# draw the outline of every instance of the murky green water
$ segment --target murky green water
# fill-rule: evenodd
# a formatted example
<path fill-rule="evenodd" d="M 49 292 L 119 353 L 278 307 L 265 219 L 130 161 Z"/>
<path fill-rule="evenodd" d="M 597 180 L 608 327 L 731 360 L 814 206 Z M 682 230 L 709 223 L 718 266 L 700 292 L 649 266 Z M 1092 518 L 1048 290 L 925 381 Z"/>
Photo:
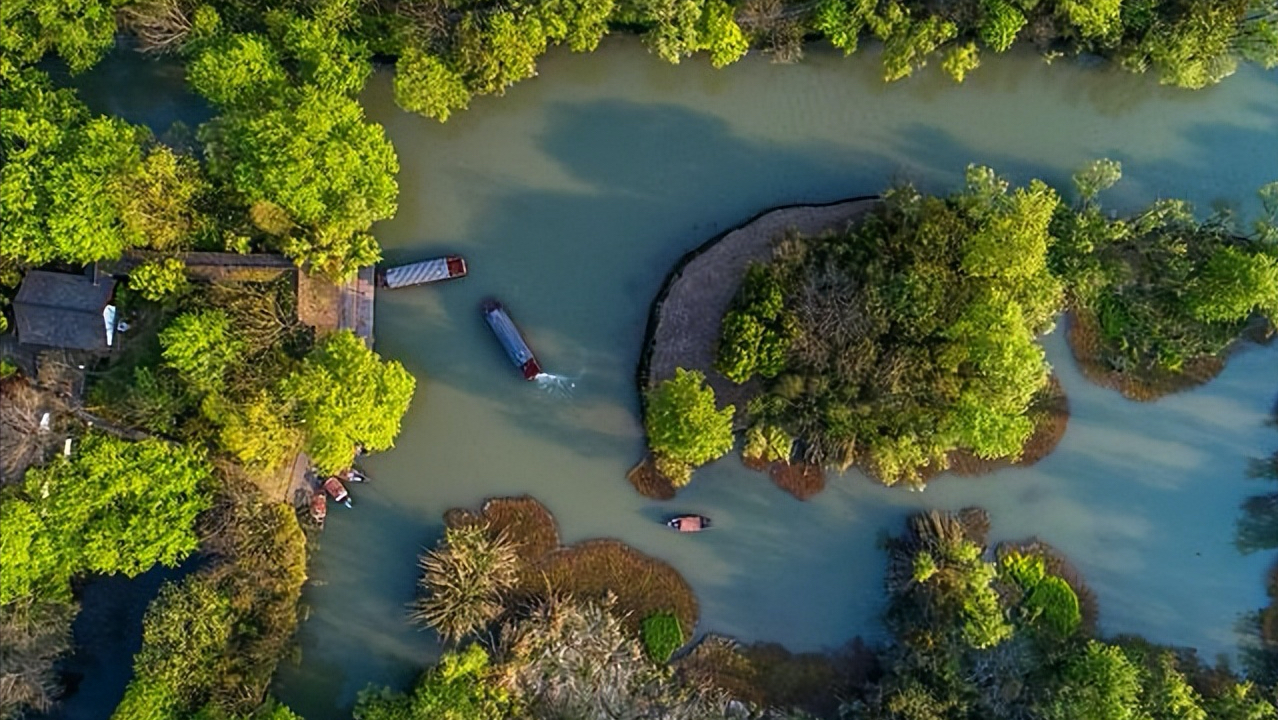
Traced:
<path fill-rule="evenodd" d="M 1238 503 L 1260 487 L 1242 477 L 1247 459 L 1278 447 L 1278 433 L 1262 424 L 1278 390 L 1278 347 L 1247 349 L 1212 385 L 1144 406 L 1091 386 L 1077 374 L 1058 335 L 1046 342 L 1074 407 L 1070 429 L 1056 453 L 1033 469 L 1004 471 L 984 479 L 939 479 L 924 494 L 881 488 L 856 474 L 834 479 L 824 495 L 800 504 L 730 457 L 704 470 L 674 503 L 658 504 L 634 494 L 623 475 L 643 450 L 633 379 L 649 303 L 670 264 L 704 239 L 770 206 L 870 194 L 897 178 L 937 191 L 955 186 L 968 162 L 991 164 L 1019 182 L 1035 176 L 1063 185 L 1074 168 L 1099 155 L 1124 161 L 1127 179 L 1108 196 L 1111 206 L 1125 211 L 1161 195 L 1193 198 L 1204 210 L 1220 199 L 1252 208 L 1255 187 L 1278 178 L 1278 74 L 1246 68 L 1222 86 L 1193 94 L 1160 88 L 1153 80 L 1065 63 L 1049 67 L 1029 55 L 992 58 L 960 88 L 930 72 L 904 84 L 883 86 L 872 55 L 846 60 L 819 50 L 798 66 L 774 66 L 756 57 L 719 72 L 698 59 L 673 68 L 652 58 L 632 39 L 614 39 L 588 58 L 555 52 L 542 63 L 540 78 L 515 87 L 503 98 L 484 98 L 443 126 L 395 109 L 388 74 L 375 76 L 365 98 L 371 117 L 385 125 L 400 154 L 400 213 L 376 229 L 391 263 L 456 251 L 470 260 L 471 277 L 455 284 L 382 293 L 377 302 L 377 350 L 404 363 L 423 381 L 396 449 L 366 463 L 376 482 L 354 488 L 355 508 L 332 510 L 305 595 L 311 616 L 301 629 L 302 664 L 281 668 L 277 691 L 309 720 L 343 717 L 356 692 L 370 682 L 403 686 L 438 652 L 429 635 L 405 624 L 406 606 L 414 597 L 415 557 L 442 532 L 441 512 L 494 495 L 531 493 L 555 512 L 567 542 L 610 535 L 672 563 L 688 578 L 703 604 L 700 630 L 782 642 L 795 650 L 836 646 L 855 635 L 879 638 L 883 560 L 875 540 L 918 509 L 982 505 L 991 511 L 995 540 L 1040 536 L 1076 562 L 1100 597 L 1103 629 L 1196 646 L 1207 657 L 1234 650 L 1238 615 L 1261 605 L 1268 554 L 1240 556 L 1231 543 Z M 505 301 L 548 370 L 571 377 L 571 390 L 551 393 L 519 380 L 479 317 L 478 302 L 490 294 Z M 677 509 L 713 515 L 716 531 L 684 538 L 661 528 L 658 518 Z M 137 82 L 102 72 L 89 89 L 139 94 Z M 135 106 L 159 119 L 182 113 L 147 96 Z"/>

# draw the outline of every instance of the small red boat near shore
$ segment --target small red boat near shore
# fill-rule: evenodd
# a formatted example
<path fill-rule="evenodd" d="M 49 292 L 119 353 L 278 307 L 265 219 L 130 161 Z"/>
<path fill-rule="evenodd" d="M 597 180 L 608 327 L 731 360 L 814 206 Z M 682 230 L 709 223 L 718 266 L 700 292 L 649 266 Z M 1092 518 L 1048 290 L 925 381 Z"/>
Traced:
<path fill-rule="evenodd" d="M 667 521 L 666 525 L 671 528 L 680 532 L 698 532 L 707 529 L 711 527 L 711 519 L 705 516 L 694 514 L 686 514 L 673 517 Z"/>
<path fill-rule="evenodd" d="M 326 516 L 327 506 L 327 497 L 324 492 L 316 491 L 312 496 L 310 506 L 311 516 L 316 523 L 323 525 Z"/>
<path fill-rule="evenodd" d="M 525 380 L 533 380 L 543 372 L 532 351 L 502 304 L 496 300 L 488 299 L 480 305 L 485 320 L 499 341 L 511 361 L 521 372 Z"/>
<path fill-rule="evenodd" d="M 330 477 L 323 482 L 323 488 L 334 501 L 340 503 L 349 508 L 351 505 L 350 497 L 346 489 L 336 477 Z"/>

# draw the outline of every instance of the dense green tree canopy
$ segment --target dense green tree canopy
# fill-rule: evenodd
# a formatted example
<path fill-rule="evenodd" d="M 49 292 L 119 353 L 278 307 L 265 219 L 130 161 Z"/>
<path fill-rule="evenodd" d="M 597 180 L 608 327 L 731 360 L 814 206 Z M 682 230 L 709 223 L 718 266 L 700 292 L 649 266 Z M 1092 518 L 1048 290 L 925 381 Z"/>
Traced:
<path fill-rule="evenodd" d="M 727 454 L 733 445 L 732 420 L 735 409 L 732 405 L 722 409 L 716 409 L 714 390 L 707 386 L 703 373 L 678 368 L 675 377 L 657 384 L 648 394 L 644 419 L 650 447 L 659 460 L 669 460 L 668 470 L 681 470 L 670 477 L 677 485 L 686 483 L 691 469 Z"/>
<path fill-rule="evenodd" d="M 221 389 L 228 369 L 241 357 L 244 348 L 243 343 L 232 326 L 230 316 L 219 308 L 182 313 L 172 320 L 160 333 L 159 338 L 165 364 L 173 369 L 196 390 L 203 392 L 215 392 Z"/>
<path fill-rule="evenodd" d="M 79 263 L 115 258 L 135 239 L 122 225 L 122 190 L 132 187 L 132 177 L 142 170 L 141 143 L 149 137 L 147 131 L 116 118 L 91 115 L 70 90 L 54 90 L 45 74 L 27 69 L 0 84 L 0 102 L 6 110 L 0 116 L 0 151 L 4 152 L 0 172 L 0 198 L 5 210 L 0 216 L 0 256 L 37 264 L 59 261 Z"/>
<path fill-rule="evenodd" d="M 8 488 L 0 502 L 0 533 L 4 572 L 0 574 L 0 604 L 27 595 L 66 597 L 70 579 L 80 573 L 122 573 L 133 577 L 158 563 L 173 566 L 193 552 L 198 544 L 193 525 L 196 515 L 209 506 L 210 466 L 198 450 L 151 439 L 131 443 L 107 435 L 93 434 L 86 436 L 70 459 L 58 457 L 46 467 L 29 470 L 21 488 Z"/>
<path fill-rule="evenodd" d="M 7 78 L 17 67 L 37 62 L 47 54 L 54 53 L 64 59 L 73 72 L 80 72 L 92 66 L 114 45 L 116 28 L 115 13 L 122 0 L 8 0 L 0 5 L 0 78 Z M 5 103 L 6 110 L 14 106 Z"/>
<path fill-rule="evenodd" d="M 768 373 L 777 374 L 765 394 L 750 405 L 757 420 L 786 429 L 798 439 L 809 461 L 841 466 L 857 461 L 886 482 L 917 481 L 923 467 L 945 468 L 949 452 L 962 449 L 984 458 L 1016 458 L 1033 428 L 1030 405 L 1047 386 L 1048 366 L 1034 336 L 1048 326 L 1063 302 L 1060 282 L 1048 271 L 1049 226 L 1058 202 L 1055 192 L 1039 181 L 1014 191 L 988 168 L 970 168 L 966 188 L 946 199 L 922 196 L 907 186 L 889 192 L 882 208 L 850 233 L 784 242 L 770 271 L 785 288 L 783 306 L 797 321 L 780 368 L 767 364 Z M 736 347 L 735 326 L 726 322 L 724 348 Z"/>
<path fill-rule="evenodd" d="M 343 330 L 324 337 L 298 368 L 280 384 L 283 397 L 295 404 L 295 411 L 306 436 L 305 448 L 316 467 L 322 471 L 331 473 L 350 466 L 357 443 L 370 451 L 385 450 L 392 446 L 415 389 L 415 380 L 398 361 L 383 361 L 349 330 Z"/>
<path fill-rule="evenodd" d="M 266 203 L 282 211 L 285 220 L 265 229 L 288 235 L 280 245 L 299 261 L 307 260 L 333 277 L 342 277 L 377 259 L 379 252 L 367 231 L 373 222 L 391 217 L 396 209 L 398 161 L 380 126 L 365 122 L 361 106 L 354 99 L 305 85 L 272 109 L 233 110 L 201 128 L 212 177 L 229 184 L 251 205 Z"/>
<path fill-rule="evenodd" d="M 512 708 L 510 695 L 496 687 L 487 679 L 491 672 L 489 656 L 479 644 L 472 644 L 460 651 L 446 653 L 435 667 L 424 674 L 408 694 L 397 694 L 386 690 L 361 692 L 353 714 L 354 720 L 506 720 Z"/>

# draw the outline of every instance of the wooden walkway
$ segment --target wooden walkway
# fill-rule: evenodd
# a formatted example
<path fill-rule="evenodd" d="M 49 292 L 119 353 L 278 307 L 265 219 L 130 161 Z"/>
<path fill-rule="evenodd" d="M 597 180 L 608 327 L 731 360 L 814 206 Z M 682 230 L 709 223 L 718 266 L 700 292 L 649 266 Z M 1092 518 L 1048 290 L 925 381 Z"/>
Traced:
<path fill-rule="evenodd" d="M 375 289 L 373 265 L 360 268 L 355 278 L 340 286 L 338 310 L 338 328 L 349 329 L 364 340 L 367 346 L 372 348 L 374 340 L 374 311 Z"/>

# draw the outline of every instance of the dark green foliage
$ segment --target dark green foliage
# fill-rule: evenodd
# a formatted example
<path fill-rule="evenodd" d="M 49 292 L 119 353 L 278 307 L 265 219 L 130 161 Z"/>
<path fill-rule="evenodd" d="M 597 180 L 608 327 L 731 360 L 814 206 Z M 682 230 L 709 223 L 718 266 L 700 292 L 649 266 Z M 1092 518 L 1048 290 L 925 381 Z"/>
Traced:
<path fill-rule="evenodd" d="M 511 702 L 509 695 L 488 680 L 490 658 L 480 645 L 472 644 L 459 652 L 445 653 L 438 665 L 426 672 L 408 694 L 394 693 L 386 688 L 379 690 L 370 688 L 360 693 L 353 714 L 354 720 L 503 720 L 510 716 Z"/>
<path fill-rule="evenodd" d="M 755 302 L 772 312 L 783 306 L 795 319 L 784 367 L 763 399 L 750 405 L 758 420 L 782 427 L 797 438 L 809 462 L 844 467 L 855 461 L 886 482 L 919 482 L 924 467 L 945 468 L 949 452 L 963 448 L 983 458 L 1015 458 L 1034 427 L 1028 413 L 1034 397 L 1047 388 L 1047 365 L 1034 339 L 1062 304 L 1061 286 L 1047 269 L 1048 225 L 1058 201 L 1054 192 L 1039 181 L 1013 192 L 987 168 L 971 168 L 967 188 L 947 199 L 924 197 L 907 187 L 890 191 L 882 208 L 850 232 L 818 238 L 796 238 L 783 243 L 768 275 L 785 290 L 783 301 L 765 293 Z M 723 350 L 733 350 L 758 336 L 739 331 Z M 721 371 L 749 367 L 736 353 Z M 725 321 L 725 337 L 732 338 L 736 321 Z"/>
<path fill-rule="evenodd" d="M 1094 194 L 1117 178 L 1116 165 L 1103 172 L 1103 180 L 1093 172 L 1076 179 L 1082 198 L 1074 209 L 1061 209 L 1053 222 L 1053 234 L 1060 239 L 1052 252 L 1051 267 L 1068 284 L 1076 308 L 1095 319 L 1101 338 L 1096 361 L 1103 367 L 1142 378 L 1181 372 L 1190 362 L 1215 356 L 1236 339 L 1253 311 L 1270 318 L 1278 316 L 1278 251 L 1262 241 L 1241 236 L 1239 229 L 1221 219 L 1198 222 L 1186 202 L 1159 201 L 1128 221 L 1106 221 Z"/>
<path fill-rule="evenodd" d="M 641 627 L 641 634 L 645 649 L 649 658 L 658 663 L 666 663 L 676 650 L 683 646 L 686 639 L 678 620 L 673 614 L 663 612 L 652 614 L 642 620 Z"/>
<path fill-rule="evenodd" d="M 1041 703 L 1040 711 L 1046 720 L 1079 720 L 1085 718 L 1121 720 L 1141 718 L 1141 669 L 1131 662 L 1119 647 L 1093 640 L 1067 657 L 1058 675 L 1059 686 Z"/>
<path fill-rule="evenodd" d="M 199 712 L 199 717 L 216 718 L 246 716 L 255 710 L 297 624 L 296 606 L 305 576 L 305 540 L 291 505 L 262 503 L 241 487 L 237 498 L 226 500 L 217 512 L 218 535 L 209 547 L 215 560 L 179 583 L 166 585 L 148 610 L 144 623 L 142 648 L 135 657 L 134 676 L 112 718 L 116 720 L 186 720 Z M 292 717 L 268 706 L 271 718 Z"/>
<path fill-rule="evenodd" d="M 744 383 L 756 374 L 764 378 L 773 378 L 784 369 L 787 350 L 797 327 L 792 314 L 785 309 L 784 291 L 780 280 L 767 265 L 751 264 L 739 290 L 732 309 L 724 318 L 716 365 L 716 369 L 727 378 L 737 383 Z"/>
<path fill-rule="evenodd" d="M 133 577 L 158 563 L 173 567 L 196 549 L 197 541 L 193 525 L 197 515 L 210 505 L 211 468 L 200 451 L 152 439 L 131 443 L 107 435 L 93 434 L 86 436 L 70 459 L 59 457 L 45 467 L 30 469 L 22 486 L 8 488 L 0 500 L 0 552 L 5 570 L 0 575 L 0 604 L 30 595 L 40 598 L 67 598 L 71 578 L 84 573 L 121 573 Z"/>
<path fill-rule="evenodd" d="M 1079 628 L 1081 620 L 1081 612 L 1078 596 L 1065 580 L 1046 571 L 1044 557 L 1012 550 L 1000 559 L 1000 571 L 1006 574 L 1021 590 L 1022 596 L 1020 607 L 1025 621 L 1028 625 L 1044 628 L 1059 637 L 1067 637 Z"/>

